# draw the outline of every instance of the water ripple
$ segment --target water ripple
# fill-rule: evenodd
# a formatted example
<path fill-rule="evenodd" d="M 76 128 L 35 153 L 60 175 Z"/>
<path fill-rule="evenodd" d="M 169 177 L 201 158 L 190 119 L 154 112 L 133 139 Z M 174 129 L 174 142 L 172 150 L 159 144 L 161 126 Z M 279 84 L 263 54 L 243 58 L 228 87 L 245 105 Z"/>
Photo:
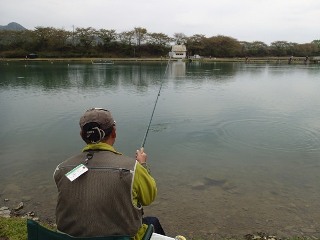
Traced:
<path fill-rule="evenodd" d="M 314 129 L 300 126 L 288 122 L 281 118 L 277 119 L 258 118 L 256 119 L 245 119 L 222 122 L 215 126 L 215 131 L 221 141 L 226 143 L 260 149 L 282 151 L 286 152 L 305 151 L 320 151 L 320 133 Z"/>

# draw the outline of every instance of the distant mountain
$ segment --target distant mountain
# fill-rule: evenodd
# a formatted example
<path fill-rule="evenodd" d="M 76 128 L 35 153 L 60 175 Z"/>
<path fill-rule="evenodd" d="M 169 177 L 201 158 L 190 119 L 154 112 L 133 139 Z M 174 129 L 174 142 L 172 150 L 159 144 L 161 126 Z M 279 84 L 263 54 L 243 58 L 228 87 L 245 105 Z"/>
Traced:
<path fill-rule="evenodd" d="M 7 24 L 9 25 L 3 26 L 0 25 L 0 30 L 13 30 L 17 31 L 22 30 L 26 30 L 26 28 L 25 28 L 21 25 L 15 22 L 10 22 L 12 23 Z"/>

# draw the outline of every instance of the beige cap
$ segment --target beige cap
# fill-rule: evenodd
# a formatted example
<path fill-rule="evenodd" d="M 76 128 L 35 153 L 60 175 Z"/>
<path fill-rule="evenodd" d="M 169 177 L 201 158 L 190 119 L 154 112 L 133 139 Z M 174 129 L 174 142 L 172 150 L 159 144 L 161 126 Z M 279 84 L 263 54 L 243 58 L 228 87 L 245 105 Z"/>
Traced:
<path fill-rule="evenodd" d="M 91 123 L 95 123 L 99 124 L 100 128 L 103 129 L 108 129 L 114 125 L 116 123 L 115 122 L 111 114 L 111 112 L 102 108 L 90 108 L 92 109 L 88 109 L 80 119 L 79 124 L 81 128 L 82 129 L 86 124 Z"/>

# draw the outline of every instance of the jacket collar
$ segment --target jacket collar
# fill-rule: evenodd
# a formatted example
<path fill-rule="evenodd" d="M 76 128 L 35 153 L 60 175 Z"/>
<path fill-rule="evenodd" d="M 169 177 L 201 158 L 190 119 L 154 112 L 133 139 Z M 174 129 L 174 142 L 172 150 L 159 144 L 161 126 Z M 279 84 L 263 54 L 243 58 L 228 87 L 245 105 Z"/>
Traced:
<path fill-rule="evenodd" d="M 105 143 L 99 142 L 100 143 L 90 144 L 89 144 L 85 147 L 84 147 L 82 151 L 85 152 L 92 150 L 95 151 L 110 151 L 116 154 L 122 155 L 122 153 L 116 151 L 113 146 L 110 145 Z"/>

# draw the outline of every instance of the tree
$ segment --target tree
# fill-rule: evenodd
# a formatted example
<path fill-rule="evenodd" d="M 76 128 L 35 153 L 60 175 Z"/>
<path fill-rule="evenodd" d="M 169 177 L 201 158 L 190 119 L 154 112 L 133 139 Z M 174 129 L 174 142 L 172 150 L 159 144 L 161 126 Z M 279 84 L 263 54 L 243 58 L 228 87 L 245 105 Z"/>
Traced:
<path fill-rule="evenodd" d="M 183 33 L 174 33 L 174 35 L 175 43 L 179 45 L 182 44 L 186 44 L 187 40 L 187 36 Z"/>
<path fill-rule="evenodd" d="M 303 44 L 299 44 L 295 45 L 295 55 L 298 56 L 310 56 L 318 51 L 318 46 L 316 44 L 312 43 L 307 43 Z"/>
<path fill-rule="evenodd" d="M 96 45 L 95 39 L 96 41 L 97 32 L 94 28 L 90 27 L 88 28 L 76 28 L 75 35 L 76 40 L 83 49 L 89 50 L 94 45 Z"/>
<path fill-rule="evenodd" d="M 134 31 L 124 31 L 122 32 L 121 32 L 118 36 L 121 43 L 125 45 L 129 45 L 131 46 L 133 42 L 135 32 L 134 34 Z"/>
<path fill-rule="evenodd" d="M 63 51 L 65 48 L 67 44 L 67 39 L 72 36 L 72 33 L 63 29 L 52 29 L 52 35 L 49 40 L 49 46 L 50 46 L 52 50 L 59 51 Z"/>
<path fill-rule="evenodd" d="M 221 35 L 219 35 L 207 39 L 206 42 L 206 48 L 208 52 L 208 55 L 212 56 L 221 57 L 232 57 L 239 56 L 241 53 L 242 46 L 240 44 L 236 39 L 229 37 Z"/>
<path fill-rule="evenodd" d="M 263 56 L 267 56 L 268 54 L 268 45 L 263 42 L 259 41 L 255 41 L 253 42 L 248 44 L 247 47 L 248 47 L 247 52 L 249 56 L 258 56 L 262 57 Z"/>
<path fill-rule="evenodd" d="M 157 56 L 165 54 L 170 51 L 170 45 L 174 42 L 177 44 L 186 44 L 189 55 L 197 54 L 205 56 L 227 57 L 246 56 L 286 56 L 290 55 L 301 56 L 315 56 L 320 54 L 320 40 L 314 40 L 310 43 L 300 44 L 292 42 L 280 41 L 272 42 L 270 46 L 260 41 L 249 42 L 239 41 L 234 38 L 220 35 L 207 38 L 201 34 L 195 34 L 189 37 L 182 33 L 175 33 L 172 38 L 163 33 L 148 33 L 147 29 L 138 26 L 131 31 L 125 31 L 118 34 L 114 29 L 101 29 L 98 31 L 93 28 L 76 28 L 76 31 L 68 31 L 51 27 L 36 27 L 35 30 L 24 30 L 20 31 L 4 30 L 0 30 L 0 55 L 6 57 L 23 57 L 27 54 L 33 52 L 37 53 L 44 57 L 51 57 L 57 54 L 60 56 L 79 56 L 79 53 L 90 53 L 91 56 L 103 56 L 108 52 L 109 56 L 134 56 L 143 54 L 146 56 Z M 136 47 L 138 51 L 136 55 Z"/>
<path fill-rule="evenodd" d="M 205 47 L 206 39 L 205 35 L 200 34 L 196 34 L 192 36 L 187 38 L 187 40 L 186 45 L 188 50 L 190 54 L 189 55 L 199 54 L 200 55 L 205 55 Z"/>
<path fill-rule="evenodd" d="M 137 27 L 135 28 L 134 29 L 134 34 L 136 45 L 138 48 L 138 55 L 141 56 L 141 44 L 146 38 L 147 34 L 147 30 L 145 28 Z M 134 48 L 134 56 L 135 54 L 135 46 Z"/>
<path fill-rule="evenodd" d="M 247 57 L 249 54 L 250 44 L 252 43 L 244 41 L 240 41 L 239 43 L 241 47 L 241 54 L 239 54 L 243 57 Z"/>
<path fill-rule="evenodd" d="M 313 53 L 318 54 L 320 54 L 320 39 L 318 40 L 312 40 L 314 41 L 310 42 L 316 46 L 315 52 Z"/>
<path fill-rule="evenodd" d="M 116 45 L 116 41 L 118 37 L 118 36 L 115 29 L 108 30 L 104 29 L 100 29 L 97 33 L 98 38 L 101 40 L 103 46 L 103 50 L 108 51 L 106 50 L 112 49 L 112 46 Z"/>
<path fill-rule="evenodd" d="M 160 54 L 161 55 L 166 55 L 167 52 L 169 52 L 170 44 L 171 41 L 173 41 L 173 39 L 166 35 L 162 33 L 148 33 L 147 36 L 147 43 L 149 46 L 148 50 L 153 54 L 156 55 Z"/>
<path fill-rule="evenodd" d="M 34 49 L 34 45 L 33 47 L 34 40 L 33 36 L 32 31 L 28 30 L 19 31 L 9 30 L 0 30 L 0 52 L 2 52 L 1 56 L 10 57 L 24 57 L 29 51 L 33 51 Z"/>
<path fill-rule="evenodd" d="M 168 35 L 161 33 L 148 33 L 147 36 L 147 43 L 151 45 L 158 46 L 168 46 L 173 39 L 174 38 L 170 38 Z"/>
<path fill-rule="evenodd" d="M 41 51 L 46 50 L 50 47 L 49 44 L 51 40 L 52 39 L 56 37 L 54 33 L 54 28 L 50 27 L 36 27 L 34 31 L 33 30 L 33 34 L 35 38 L 35 47 L 37 51 Z"/>
<path fill-rule="evenodd" d="M 145 28 L 137 27 L 135 28 L 134 29 L 134 35 L 136 40 L 136 44 L 137 46 L 141 46 L 141 44 L 146 38 L 147 30 Z"/>
<path fill-rule="evenodd" d="M 125 31 L 120 33 L 119 32 L 118 36 L 121 44 L 122 52 L 127 55 L 133 55 L 135 58 L 135 49 L 132 48 L 132 44 L 134 39 L 134 31 Z"/>
<path fill-rule="evenodd" d="M 97 33 L 97 35 L 101 40 L 105 46 L 107 46 L 111 44 L 112 42 L 116 41 L 117 37 L 116 29 L 115 31 L 114 29 L 108 30 L 104 29 L 100 29 Z"/>
<path fill-rule="evenodd" d="M 0 33 L 0 50 L 8 50 L 16 48 L 21 44 L 21 40 L 22 40 L 20 36 L 21 31 L 5 30 L 1 30 Z"/>
<path fill-rule="evenodd" d="M 271 52 L 276 56 L 287 56 L 289 54 L 291 45 L 286 41 L 274 41 L 276 42 L 272 42 L 270 46 Z"/>
<path fill-rule="evenodd" d="M 315 44 L 320 48 L 320 39 L 318 40 L 314 40 L 310 43 Z"/>

